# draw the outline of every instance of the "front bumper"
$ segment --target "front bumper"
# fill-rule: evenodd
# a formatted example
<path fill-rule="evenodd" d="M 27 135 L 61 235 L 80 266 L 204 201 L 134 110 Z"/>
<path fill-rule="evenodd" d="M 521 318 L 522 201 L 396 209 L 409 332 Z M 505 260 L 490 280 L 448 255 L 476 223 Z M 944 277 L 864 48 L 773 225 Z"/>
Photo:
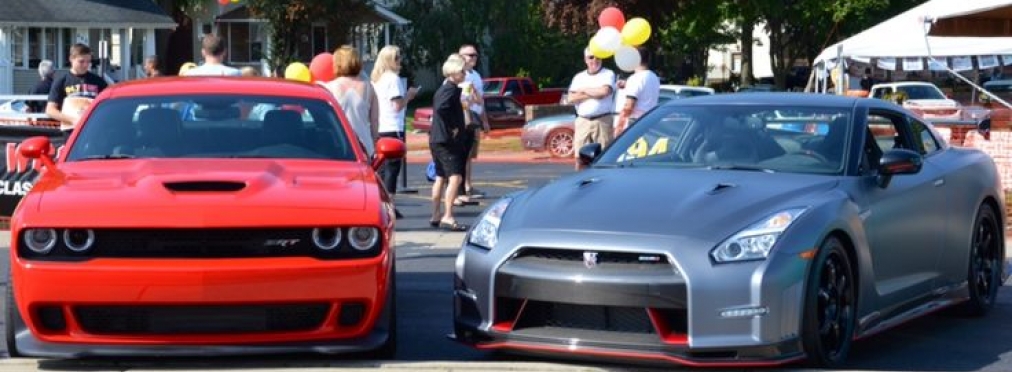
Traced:
<path fill-rule="evenodd" d="M 384 320 L 392 276 L 392 257 L 386 251 L 376 258 L 351 260 L 322 260 L 298 257 L 242 259 L 97 259 L 80 262 L 40 262 L 17 258 L 11 263 L 16 303 L 27 328 L 18 332 L 19 347 L 25 355 L 52 356 L 109 355 L 141 355 L 157 350 L 156 354 L 202 355 L 219 351 L 284 352 L 295 350 L 326 352 L 369 350 L 381 344 L 387 338 Z M 213 346 L 202 352 L 201 346 Z"/>
<path fill-rule="evenodd" d="M 720 265 L 711 264 L 707 254 L 694 254 L 701 243 L 656 236 L 630 236 L 567 232 L 569 242 L 581 242 L 577 245 L 555 242 L 550 232 L 524 232 L 523 244 L 503 239 L 494 251 L 465 245 L 459 255 L 455 287 L 454 338 L 481 349 L 502 349 L 539 353 L 561 353 L 598 358 L 615 358 L 662 361 L 688 365 L 773 365 L 793 362 L 803 357 L 799 337 L 802 279 L 806 270 L 805 262 L 798 260 L 787 263 L 767 261 Z M 682 247 L 677 258 L 667 247 Z M 592 264 L 585 252 L 597 257 Z M 761 312 L 744 316 L 749 311 Z"/>

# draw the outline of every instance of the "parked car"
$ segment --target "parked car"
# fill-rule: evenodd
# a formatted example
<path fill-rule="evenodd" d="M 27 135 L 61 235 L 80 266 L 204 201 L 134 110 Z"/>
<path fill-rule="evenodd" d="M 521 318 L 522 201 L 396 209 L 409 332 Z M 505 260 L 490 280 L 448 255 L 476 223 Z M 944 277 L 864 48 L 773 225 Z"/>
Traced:
<path fill-rule="evenodd" d="M 484 98 L 486 113 L 491 129 L 505 129 L 520 128 L 524 125 L 525 119 L 525 112 L 523 106 L 515 98 L 506 96 L 485 96 Z M 423 107 L 415 110 L 413 115 L 412 128 L 417 131 L 421 131 L 426 132 L 431 129 L 432 121 L 432 107 Z"/>
<path fill-rule="evenodd" d="M 377 141 L 375 158 L 368 157 L 332 95 L 320 86 L 270 78 L 189 77 L 125 82 L 110 86 L 94 101 L 63 148 L 57 152 L 47 137 L 29 137 L 19 145 L 20 155 L 42 164 L 45 170 L 11 216 L 10 266 L 5 325 L 8 355 L 18 357 L 168 356 L 294 352 L 338 353 L 367 352 L 386 357 L 394 355 L 396 334 L 393 247 L 394 207 L 374 172 L 384 161 L 405 156 L 404 142 L 386 137 Z M 261 118 L 248 118 L 243 112 L 250 107 L 272 107 Z M 192 119 L 184 120 L 183 107 L 192 107 Z"/>
<path fill-rule="evenodd" d="M 1007 102 L 1012 102 L 1012 80 L 991 80 L 983 84 L 983 87 L 1003 100 Z"/>
<path fill-rule="evenodd" d="M 521 142 L 526 150 L 545 151 L 554 157 L 573 157 L 574 122 L 576 117 L 575 113 L 545 116 L 533 120 L 524 125 L 521 134 Z M 712 88 L 681 85 L 661 85 L 658 105 L 674 99 L 711 95 L 716 91 Z"/>
<path fill-rule="evenodd" d="M 869 97 L 884 99 L 893 98 L 895 101 L 895 95 L 899 94 L 903 96 L 902 106 L 918 113 L 925 119 L 962 119 L 962 106 L 956 101 L 949 98 L 935 85 L 929 82 L 915 81 L 904 81 L 902 82 L 895 82 L 875 84 L 869 92 Z"/>
<path fill-rule="evenodd" d="M 28 113 L 29 107 L 25 101 L 19 100 L 7 100 L 0 103 L 0 114 L 5 113 L 11 114 L 18 113 Z"/>
<path fill-rule="evenodd" d="M 579 159 L 587 168 L 537 188 L 520 191 L 495 201 L 477 218 L 459 250 L 453 283 L 454 339 L 479 349 L 595 358 L 611 362 L 627 360 L 718 366 L 769 366 L 804 361 L 819 367 L 840 367 L 854 341 L 948 306 L 977 317 L 992 310 L 1004 278 L 1005 203 L 998 170 L 988 155 L 975 149 L 951 147 L 914 113 L 877 99 L 796 93 L 755 93 L 718 95 L 673 101 L 649 112 L 606 148 L 592 143 L 581 149 Z M 828 128 L 824 131 L 801 132 L 768 128 L 766 120 L 779 110 Z"/>
<path fill-rule="evenodd" d="M 541 89 L 535 84 L 531 78 L 525 77 L 493 77 L 483 79 L 483 94 L 487 96 L 507 96 L 515 98 L 521 105 L 536 104 L 556 104 L 560 102 L 566 90 L 565 88 L 547 88 Z"/>

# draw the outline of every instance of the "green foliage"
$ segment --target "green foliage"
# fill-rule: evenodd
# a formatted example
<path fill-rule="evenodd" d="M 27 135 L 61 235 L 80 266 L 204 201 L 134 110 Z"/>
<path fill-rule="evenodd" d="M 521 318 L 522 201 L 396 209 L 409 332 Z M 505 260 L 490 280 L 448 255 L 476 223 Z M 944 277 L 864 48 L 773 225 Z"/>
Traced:
<path fill-rule="evenodd" d="M 704 81 L 705 81 L 703 77 L 698 75 L 695 75 L 690 78 L 686 81 L 686 85 L 693 86 L 703 86 Z"/>

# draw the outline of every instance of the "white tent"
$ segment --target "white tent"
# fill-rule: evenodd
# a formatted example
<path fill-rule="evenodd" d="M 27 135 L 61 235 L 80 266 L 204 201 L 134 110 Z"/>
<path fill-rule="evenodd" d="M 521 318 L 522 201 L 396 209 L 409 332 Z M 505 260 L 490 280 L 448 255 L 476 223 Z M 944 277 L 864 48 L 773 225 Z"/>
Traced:
<path fill-rule="evenodd" d="M 925 33 L 931 21 L 956 17 L 998 9 L 1012 5 L 1012 0 L 931 0 L 920 5 L 823 50 L 812 63 L 816 65 L 833 66 L 837 58 L 852 59 L 866 61 L 871 58 L 879 58 L 926 57 L 930 56 L 939 57 L 992 55 L 1012 55 L 1012 37 L 964 37 L 928 36 L 925 43 Z"/>

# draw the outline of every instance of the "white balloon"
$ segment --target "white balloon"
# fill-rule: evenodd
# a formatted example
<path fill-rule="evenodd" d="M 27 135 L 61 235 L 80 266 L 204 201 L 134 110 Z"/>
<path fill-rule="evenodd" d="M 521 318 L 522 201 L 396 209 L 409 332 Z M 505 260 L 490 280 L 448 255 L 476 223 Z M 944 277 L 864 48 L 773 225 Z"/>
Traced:
<path fill-rule="evenodd" d="M 627 45 L 623 45 L 617 49 L 614 56 L 615 63 L 622 71 L 630 72 L 634 71 L 641 61 L 640 55 L 637 49 Z"/>
<path fill-rule="evenodd" d="M 613 52 L 619 49 L 622 45 L 621 33 L 616 28 L 608 26 L 602 28 L 596 33 L 594 37 L 598 46 L 604 51 Z"/>

